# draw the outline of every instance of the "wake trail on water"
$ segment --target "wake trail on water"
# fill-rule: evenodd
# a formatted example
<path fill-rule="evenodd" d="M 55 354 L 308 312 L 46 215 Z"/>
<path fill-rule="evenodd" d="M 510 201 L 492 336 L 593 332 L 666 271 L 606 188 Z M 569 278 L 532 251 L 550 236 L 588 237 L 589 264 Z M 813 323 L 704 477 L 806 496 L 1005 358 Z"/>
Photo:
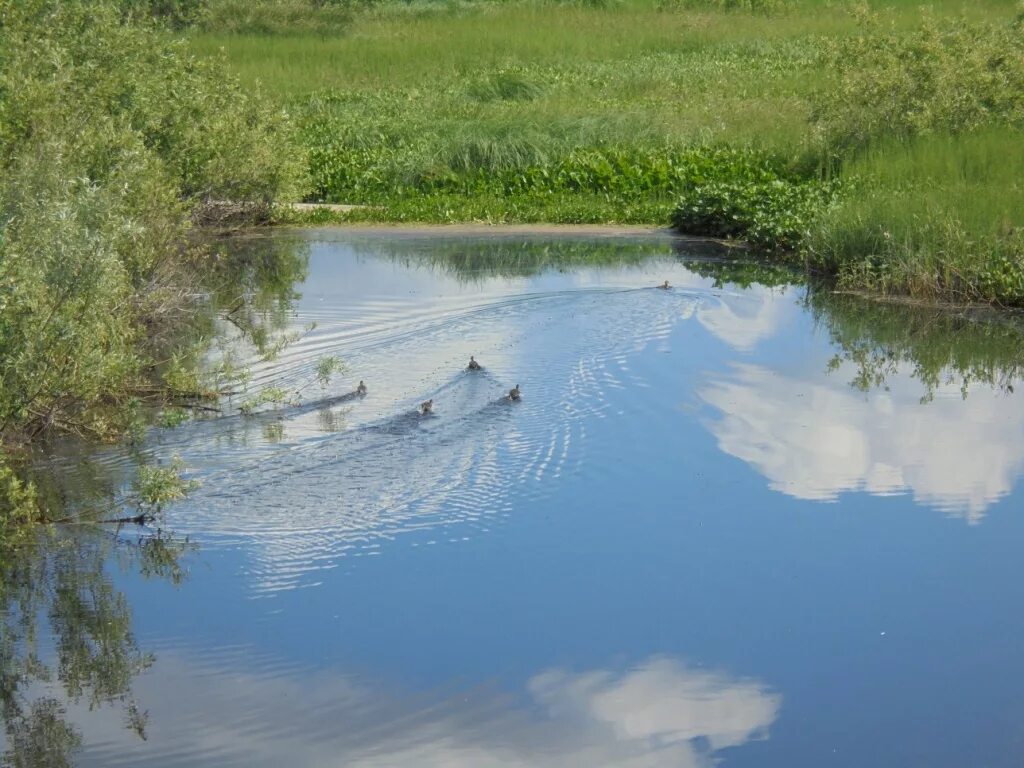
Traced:
<path fill-rule="evenodd" d="M 532 504 L 550 492 L 550 483 L 587 456 L 587 423 L 607 415 L 610 390 L 645 386 L 630 370 L 630 357 L 691 316 L 708 294 L 629 288 L 588 288 L 456 302 L 445 300 L 427 308 L 369 301 L 359 306 L 317 306 L 318 329 L 272 362 L 258 364 L 254 390 L 288 383 L 309 388 L 318 359 L 328 353 L 343 358 L 348 372 L 307 402 L 263 413 L 193 421 L 174 430 L 160 430 L 148 444 L 151 455 L 162 458 L 180 455 L 202 486 L 167 512 L 167 526 L 215 546 L 256 541 L 250 583 L 257 595 L 315 583 L 319 570 L 336 567 L 344 557 L 380 554 L 386 541 L 408 534 L 424 545 L 481 534 L 524 505 Z M 368 395 L 356 397 L 351 389 L 359 379 L 367 381 Z M 506 395 L 515 384 L 522 384 L 522 400 L 514 403 Z M 485 366 L 478 372 L 464 369 L 471 353 Z M 420 414 L 418 404 L 432 398 L 434 413 Z"/>

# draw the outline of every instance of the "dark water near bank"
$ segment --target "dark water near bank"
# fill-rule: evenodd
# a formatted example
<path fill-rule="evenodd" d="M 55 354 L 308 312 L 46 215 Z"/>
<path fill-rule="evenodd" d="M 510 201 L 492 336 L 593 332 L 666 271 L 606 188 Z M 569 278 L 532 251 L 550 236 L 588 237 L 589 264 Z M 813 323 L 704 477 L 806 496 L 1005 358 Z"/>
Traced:
<path fill-rule="evenodd" d="M 0 749 L 12 765 L 149 766 L 842 766 L 1018 766 L 1024 763 L 1024 390 L 1024 332 L 1016 322 L 869 303 L 798 285 L 785 273 L 732 265 L 670 240 L 367 236 L 315 231 L 302 238 L 247 239 L 231 247 L 248 254 L 286 252 L 305 277 L 293 301 L 281 272 L 259 306 L 272 328 L 302 334 L 271 360 L 250 359 L 252 381 L 221 416 L 150 431 L 140 451 L 59 452 L 48 461 L 60 499 L 115 495 L 130 482 L 135 462 L 180 456 L 202 487 L 166 510 L 159 535 L 85 526 L 63 528 L 31 558 L 5 569 L 0 701 L 6 726 Z M 236 408 L 272 386 L 296 402 L 244 416 Z M 322 386 L 315 369 L 326 354 L 341 357 L 348 369 Z M 436 412 L 423 418 L 415 407 L 430 397 Z M 360 378 L 370 389 L 365 398 L 349 396 Z M 463 370 L 471 353 L 486 369 Z M 522 401 L 502 398 L 518 382 Z"/>

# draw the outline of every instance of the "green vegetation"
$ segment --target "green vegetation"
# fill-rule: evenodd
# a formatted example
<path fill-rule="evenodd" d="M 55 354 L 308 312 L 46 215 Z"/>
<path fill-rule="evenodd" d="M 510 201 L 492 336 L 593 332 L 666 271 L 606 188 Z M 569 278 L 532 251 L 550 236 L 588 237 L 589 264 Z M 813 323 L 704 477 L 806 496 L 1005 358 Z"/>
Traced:
<path fill-rule="evenodd" d="M 189 23 L 204 29 L 212 29 L 224 32 L 258 34 L 288 34 L 303 33 L 330 34 L 344 29 L 352 22 L 353 10 L 371 4 L 355 0 L 263 0 L 256 2 L 249 0 L 214 0 L 203 4 L 189 18 Z"/>
<path fill-rule="evenodd" d="M 990 128 L 958 136 L 942 133 L 923 136 L 910 143 L 882 142 L 862 152 L 847 166 L 858 187 L 812 226 L 805 248 L 825 271 L 837 274 L 843 287 L 896 294 L 908 293 L 919 298 L 1016 305 L 1024 304 L 1024 231 L 1021 227 L 1024 204 L 1024 135 L 1013 129 Z"/>
<path fill-rule="evenodd" d="M 820 99 L 817 127 L 829 156 L 840 159 L 843 175 L 855 181 L 838 206 L 817 217 L 805 245 L 812 263 L 837 276 L 846 287 L 966 302 L 1024 304 L 1024 238 L 1019 227 L 1024 221 L 1024 155 L 1024 10 L 1023 6 L 1014 22 L 966 25 L 926 19 L 920 30 L 910 35 L 875 32 L 835 45 L 832 59 L 840 75 L 838 86 Z"/>
<path fill-rule="evenodd" d="M 880 0 L 858 5 L 840 0 L 408 0 L 0 0 L 0 446 L 0 518 L 19 521 L 40 504 L 26 472 L 26 445 L 57 431 L 103 441 L 137 434 L 147 418 L 172 427 L 198 404 L 245 384 L 245 372 L 218 334 L 225 325 L 267 359 L 289 340 L 278 332 L 302 260 L 271 257 L 235 269 L 190 236 L 194 225 L 302 219 L 274 203 L 302 199 L 359 204 L 342 220 L 673 223 L 682 232 L 743 240 L 758 255 L 828 276 L 844 288 L 965 302 L 1024 306 L 1024 153 L 1024 8 L 1012 0 L 936 0 L 924 15 L 914 0 Z M 296 395 L 267 392 L 242 401 L 249 410 Z M 336 372 L 336 362 L 324 361 L 321 381 Z"/>
<path fill-rule="evenodd" d="M 57 431 L 100 440 L 118 438 L 137 424 L 139 409 L 147 400 L 161 402 L 180 394 L 174 387 L 194 364 L 205 342 L 197 337 L 194 308 L 206 251 L 188 241 L 190 221 L 212 203 L 226 199 L 243 202 L 254 216 L 268 211 L 275 200 L 301 194 L 304 161 L 281 110 L 242 87 L 216 62 L 199 61 L 152 22 L 127 12 L 114 0 L 0 0 L 0 365 L 0 451 L 6 452 Z M 0 515 L 5 521 L 24 517 L 33 486 L 14 479 L 24 465 L 11 454 L 4 458 Z"/>
<path fill-rule="evenodd" d="M 856 372 L 850 384 L 862 392 L 885 386 L 898 370 L 910 370 L 923 387 L 922 402 L 931 401 L 940 385 L 958 383 L 963 397 L 967 397 L 972 386 L 980 383 L 1010 395 L 1024 376 L 1024 326 L 1018 317 L 999 315 L 987 309 L 953 312 L 932 307 L 882 303 L 827 291 L 810 291 L 807 301 L 816 321 L 828 330 L 837 352 L 829 367 L 836 371 L 845 363 L 853 363 Z"/>
<path fill-rule="evenodd" d="M 844 286 L 934 299 L 1024 304 L 1020 231 L 1024 199 L 1018 170 L 1024 116 L 1024 33 L 1015 0 L 939 0 L 923 15 L 918 1 L 884 0 L 862 4 L 816 0 L 622 0 L 618 2 L 436 2 L 350 4 L 351 19 L 334 34 L 235 35 L 236 27 L 207 25 L 190 39 L 194 49 L 209 55 L 222 50 L 244 82 L 260 82 L 296 115 L 309 156 L 313 200 L 364 205 L 342 220 L 670 223 L 686 233 L 745 238 L 754 249 L 837 277 Z"/>
<path fill-rule="evenodd" d="M 111 563 L 140 571 L 144 576 L 177 584 L 184 578 L 181 559 L 191 545 L 162 533 L 141 537 L 112 537 L 100 531 L 74 533 L 32 530 L 29 545 L 14 549 L 0 536 L 0 705 L 4 746 L 0 761 L 4 766 L 72 766 L 83 741 L 74 716 L 67 710 L 76 705 L 92 708 L 109 707 L 123 714 L 124 727 L 145 740 L 149 713 L 138 705 L 132 692 L 135 677 L 153 665 L 156 656 L 139 647 L 132 629 L 132 612 L 126 595 L 117 589 L 111 576 Z M 52 636 L 52 648 L 43 640 Z"/>
<path fill-rule="evenodd" d="M 940 386 L 957 384 L 966 399 L 972 387 L 979 384 L 1011 395 L 1024 377 L 1024 322 L 1019 315 L 984 307 L 958 309 L 859 296 L 833 290 L 828 284 L 813 279 L 807 286 L 805 304 L 816 324 L 827 332 L 836 351 L 828 366 L 830 372 L 854 368 L 851 386 L 863 392 L 886 387 L 898 372 L 909 373 L 923 386 L 921 402 L 931 402 Z M 684 257 L 687 269 L 714 280 L 715 287 L 785 286 L 802 282 L 802 275 L 782 265 L 741 259 L 696 258 Z"/>
<path fill-rule="evenodd" d="M 134 490 L 136 504 L 143 513 L 155 513 L 166 503 L 183 498 L 190 491 L 198 486 L 197 481 L 187 481 L 182 478 L 184 464 L 177 456 L 168 467 L 149 465 L 140 466 Z"/>

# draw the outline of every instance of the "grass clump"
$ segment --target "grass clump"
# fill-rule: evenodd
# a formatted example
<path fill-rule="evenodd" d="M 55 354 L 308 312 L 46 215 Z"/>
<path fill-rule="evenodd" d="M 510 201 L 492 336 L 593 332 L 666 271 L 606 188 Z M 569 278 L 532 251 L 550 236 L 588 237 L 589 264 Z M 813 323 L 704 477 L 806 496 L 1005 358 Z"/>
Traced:
<path fill-rule="evenodd" d="M 1024 305 L 1024 231 L 1020 215 L 1024 208 L 1024 135 L 1019 129 L 1004 126 L 957 136 L 935 134 L 904 142 L 879 143 L 850 161 L 845 169 L 858 186 L 812 226 L 805 247 L 811 261 L 824 271 L 837 275 L 844 287 L 893 294 L 908 293 L 919 298 Z"/>
<path fill-rule="evenodd" d="M 467 91 L 470 97 L 481 102 L 504 101 L 529 101 L 537 98 L 544 93 L 544 89 L 542 85 L 526 73 L 506 70 L 493 73 L 471 84 Z"/>

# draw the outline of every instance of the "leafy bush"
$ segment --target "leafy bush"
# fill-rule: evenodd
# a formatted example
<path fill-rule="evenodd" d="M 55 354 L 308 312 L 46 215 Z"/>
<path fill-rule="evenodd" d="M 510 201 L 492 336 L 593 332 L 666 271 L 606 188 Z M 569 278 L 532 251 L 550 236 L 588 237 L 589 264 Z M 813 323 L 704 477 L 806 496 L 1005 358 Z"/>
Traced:
<path fill-rule="evenodd" d="M 173 285 L 188 285 L 189 277 L 183 267 L 189 213 L 204 202 L 229 198 L 269 207 L 273 200 L 298 194 L 303 157 L 294 151 L 286 116 L 240 88 L 216 63 L 197 62 L 152 23 L 126 15 L 116 0 L 0 0 L 0 351 L 0 440 L 6 442 L 56 428 L 104 439 L 115 435 L 131 421 L 128 405 L 147 368 L 150 339 L 160 336 L 159 327 L 182 320 L 186 293 Z"/>
<path fill-rule="evenodd" d="M 1012 23 L 941 23 L 928 16 L 917 32 L 883 32 L 871 17 L 865 17 L 861 34 L 835 41 L 831 47 L 831 66 L 839 73 L 838 83 L 818 93 L 815 117 L 819 134 L 829 147 L 840 150 L 863 146 L 878 138 L 908 137 L 936 132 L 958 133 L 998 122 L 1024 126 L 1024 5 L 1019 17 Z"/>
<path fill-rule="evenodd" d="M 683 195 L 672 215 L 673 227 L 686 234 L 742 239 L 758 250 L 772 252 L 793 252 L 803 243 L 814 216 L 819 215 L 834 195 L 834 185 L 774 178 L 750 181 L 735 180 L 717 181 L 696 186 Z"/>

